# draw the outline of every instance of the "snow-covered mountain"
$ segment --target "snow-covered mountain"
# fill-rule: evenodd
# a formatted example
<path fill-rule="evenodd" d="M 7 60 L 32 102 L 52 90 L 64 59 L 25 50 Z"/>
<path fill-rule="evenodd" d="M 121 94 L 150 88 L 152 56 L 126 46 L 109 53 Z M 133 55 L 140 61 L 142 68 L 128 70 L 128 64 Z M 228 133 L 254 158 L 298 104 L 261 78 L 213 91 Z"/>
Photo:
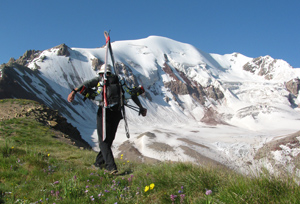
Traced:
<path fill-rule="evenodd" d="M 222 55 L 205 53 L 191 45 L 175 41 L 164 37 L 152 36 L 145 39 L 113 42 L 112 46 L 117 67 L 130 86 L 142 85 L 147 92 L 140 98 L 144 107 L 148 109 L 147 117 L 142 117 L 130 109 L 126 109 L 131 133 L 131 137 L 128 141 L 121 122 L 114 145 L 115 156 L 122 152 L 129 154 L 128 150 L 134 150 L 136 156 L 135 160 L 144 160 L 148 159 L 159 160 L 190 161 L 201 164 L 205 161 L 214 161 L 233 167 L 243 168 L 246 163 L 253 163 L 253 155 L 258 148 L 275 137 L 299 131 L 300 127 L 300 112 L 299 108 L 300 100 L 300 69 L 292 68 L 287 62 L 267 56 L 255 58 L 250 58 L 238 53 Z M 1 66 L 0 75 L 0 98 L 33 98 L 60 112 L 73 126 L 77 127 L 84 139 L 97 151 L 96 118 L 97 103 L 89 100 L 83 101 L 82 96 L 78 95 L 72 104 L 67 102 L 67 97 L 72 88 L 97 75 L 97 71 L 105 60 L 105 47 L 91 49 L 81 48 L 70 48 L 64 44 L 44 51 L 28 51 L 17 60 L 11 60 L 6 64 Z"/>

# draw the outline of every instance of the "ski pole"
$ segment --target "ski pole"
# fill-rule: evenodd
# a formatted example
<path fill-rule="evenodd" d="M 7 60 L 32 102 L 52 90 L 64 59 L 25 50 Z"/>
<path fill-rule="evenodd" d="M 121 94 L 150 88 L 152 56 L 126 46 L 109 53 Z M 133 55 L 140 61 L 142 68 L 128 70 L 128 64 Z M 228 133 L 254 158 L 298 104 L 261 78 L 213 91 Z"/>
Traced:
<path fill-rule="evenodd" d="M 138 107 L 127 104 L 124 105 L 131 109 L 137 112 L 139 112 L 140 111 Z"/>

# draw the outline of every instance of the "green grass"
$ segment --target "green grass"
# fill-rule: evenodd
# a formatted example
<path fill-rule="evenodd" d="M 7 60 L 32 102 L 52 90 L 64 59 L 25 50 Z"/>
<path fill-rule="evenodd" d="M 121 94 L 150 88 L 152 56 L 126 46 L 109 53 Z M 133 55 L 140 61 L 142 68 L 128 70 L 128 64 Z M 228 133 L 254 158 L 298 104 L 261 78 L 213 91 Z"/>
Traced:
<path fill-rule="evenodd" d="M 9 103 L 13 104 L 13 103 L 21 105 L 25 105 L 32 104 L 39 105 L 39 103 L 35 101 L 24 99 L 11 99 L 7 98 L 9 99 L 0 99 L 0 103 Z"/>
<path fill-rule="evenodd" d="M 60 142 L 54 138 L 54 133 L 47 127 L 33 120 L 19 118 L 0 122 L 0 203 L 63 203 L 67 204 L 74 203 L 106 203 L 110 204 L 117 203 L 141 203 L 191 203 L 195 204 L 210 203 L 300 203 L 300 187 L 294 182 L 292 177 L 275 177 L 265 173 L 258 177 L 247 177 L 226 169 L 207 167 L 201 167 L 189 163 L 165 162 L 157 164 L 148 164 L 134 163 L 130 161 L 124 161 L 125 156 L 116 159 L 120 172 L 126 172 L 125 176 L 111 176 L 106 171 L 93 169 L 91 166 L 97 154 L 90 150 L 83 150 Z M 209 196 L 205 194 L 208 190 L 212 192 Z"/>

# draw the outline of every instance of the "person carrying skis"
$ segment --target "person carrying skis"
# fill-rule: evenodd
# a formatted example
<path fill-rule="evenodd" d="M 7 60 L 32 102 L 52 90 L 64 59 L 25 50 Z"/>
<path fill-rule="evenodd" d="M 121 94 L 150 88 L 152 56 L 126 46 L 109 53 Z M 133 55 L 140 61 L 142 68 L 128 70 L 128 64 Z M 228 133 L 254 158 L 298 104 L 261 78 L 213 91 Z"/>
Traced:
<path fill-rule="evenodd" d="M 124 97 L 125 89 L 127 89 L 126 93 L 130 93 L 132 99 L 136 104 L 139 108 L 139 112 L 142 116 L 146 116 L 147 110 L 141 104 L 138 98 L 138 95 L 136 91 L 128 91 L 129 88 L 126 85 L 123 80 L 119 80 L 119 76 L 113 74 L 111 70 L 111 66 L 107 64 L 106 73 L 106 81 L 107 97 L 108 105 L 106 109 L 106 138 L 104 138 L 102 130 L 103 130 L 102 116 L 103 104 L 103 77 L 105 70 L 105 65 L 103 65 L 100 70 L 98 76 L 90 80 L 85 81 L 79 86 L 73 89 L 71 93 L 68 96 L 68 101 L 71 102 L 73 101 L 77 92 L 79 92 L 89 98 L 99 101 L 99 107 L 97 113 L 97 129 L 99 145 L 100 151 L 97 156 L 94 165 L 99 168 L 104 168 L 112 174 L 114 174 L 118 172 L 111 148 L 113 141 L 114 141 L 119 122 L 123 118 L 121 111 L 122 106 L 120 97 Z M 92 93 L 86 90 L 92 90 L 92 88 L 97 88 L 97 93 Z M 121 90 L 120 85 L 122 88 Z"/>

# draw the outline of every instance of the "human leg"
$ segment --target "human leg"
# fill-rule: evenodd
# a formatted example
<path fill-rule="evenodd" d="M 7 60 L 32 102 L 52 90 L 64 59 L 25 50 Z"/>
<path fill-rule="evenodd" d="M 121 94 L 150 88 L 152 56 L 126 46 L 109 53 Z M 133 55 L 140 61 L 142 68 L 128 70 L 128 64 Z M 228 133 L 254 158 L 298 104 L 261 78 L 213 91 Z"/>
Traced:
<path fill-rule="evenodd" d="M 96 161 L 99 164 L 104 161 L 105 163 L 105 168 L 110 171 L 117 170 L 117 169 L 111 148 L 113 142 L 115 138 L 115 136 L 120 119 L 119 114 L 116 112 L 109 109 L 107 109 L 106 128 L 106 136 L 105 140 L 103 140 L 102 133 L 102 110 L 100 107 L 97 114 L 97 128 L 98 136 L 100 151 L 98 155 L 97 156 Z"/>

